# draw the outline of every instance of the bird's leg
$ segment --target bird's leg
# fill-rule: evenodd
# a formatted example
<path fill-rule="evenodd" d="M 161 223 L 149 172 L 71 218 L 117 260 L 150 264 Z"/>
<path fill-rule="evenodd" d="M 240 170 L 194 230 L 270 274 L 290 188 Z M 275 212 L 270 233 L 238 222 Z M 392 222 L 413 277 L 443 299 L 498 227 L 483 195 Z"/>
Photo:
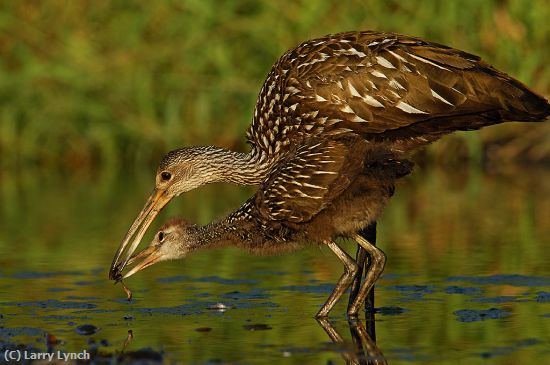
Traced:
<path fill-rule="evenodd" d="M 367 252 L 362 246 L 358 245 L 356 255 L 355 261 L 356 261 L 358 267 L 358 271 L 350 287 L 350 293 L 348 303 L 348 309 L 349 309 L 357 296 L 361 285 L 361 278 L 363 274 L 363 270 L 367 259 Z M 369 261 L 370 263 L 370 258 Z"/>
<path fill-rule="evenodd" d="M 362 285 L 360 290 L 352 305 L 348 309 L 348 316 L 356 316 L 359 308 L 366 298 L 368 293 L 382 272 L 384 268 L 386 260 L 386 257 L 383 251 L 373 245 L 359 234 L 355 234 L 351 237 L 358 242 L 362 247 L 366 249 L 367 253 L 371 259 L 370 262 L 370 267 L 365 276 L 365 281 Z"/>
<path fill-rule="evenodd" d="M 361 283 L 361 279 L 364 267 L 366 267 L 366 271 L 368 271 L 370 267 L 370 263 L 372 260 L 369 256 L 368 263 L 366 265 L 367 252 L 362 246 L 358 244 L 356 256 L 356 262 L 359 268 L 357 275 L 352 284 L 350 290 L 350 294 L 348 304 L 348 309 L 349 309 L 357 296 L 360 288 Z M 377 226 L 376 222 L 370 223 L 370 225 L 363 229 L 359 230 L 358 234 L 362 236 L 374 246 L 376 245 L 376 230 Z M 374 310 L 374 292 L 375 291 L 371 290 L 367 298 L 366 305 L 367 310 Z"/>
<path fill-rule="evenodd" d="M 344 272 L 337 283 L 335 288 L 325 303 L 316 315 L 317 318 L 326 317 L 333 307 L 350 285 L 357 273 L 358 269 L 356 262 L 343 250 L 333 241 L 328 241 L 326 244 L 344 264 Z"/>
<path fill-rule="evenodd" d="M 365 310 L 366 330 L 372 340 L 376 342 L 375 324 L 374 313 L 375 305 L 374 284 L 369 291 L 365 301 Z M 376 246 L 377 223 L 373 222 L 368 226 L 364 229 L 361 230 L 357 233 L 361 236 L 374 246 Z M 365 266 L 365 276 L 370 269 L 372 265 L 372 259 L 370 256 Z M 364 250 L 361 245 L 357 245 Z"/>

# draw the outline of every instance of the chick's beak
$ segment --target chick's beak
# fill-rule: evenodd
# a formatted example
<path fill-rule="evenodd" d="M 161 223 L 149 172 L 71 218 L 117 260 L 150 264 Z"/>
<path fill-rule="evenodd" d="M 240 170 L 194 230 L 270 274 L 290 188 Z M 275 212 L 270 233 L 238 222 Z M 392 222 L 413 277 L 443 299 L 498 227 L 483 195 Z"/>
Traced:
<path fill-rule="evenodd" d="M 129 261 L 131 256 L 136 249 L 149 226 L 164 206 L 171 200 L 172 196 L 168 195 L 166 190 L 158 189 L 154 189 L 148 200 L 129 230 L 120 245 L 114 257 L 110 268 L 109 277 L 115 280 L 119 277 L 121 272 Z M 124 258 L 122 256 L 126 249 L 128 249 Z"/>
<path fill-rule="evenodd" d="M 162 256 L 158 251 L 158 248 L 154 246 L 149 246 L 137 254 L 133 256 L 129 259 L 128 264 L 132 264 L 135 262 L 140 262 L 135 266 L 127 273 L 121 279 L 125 279 L 146 268 L 160 261 Z"/>

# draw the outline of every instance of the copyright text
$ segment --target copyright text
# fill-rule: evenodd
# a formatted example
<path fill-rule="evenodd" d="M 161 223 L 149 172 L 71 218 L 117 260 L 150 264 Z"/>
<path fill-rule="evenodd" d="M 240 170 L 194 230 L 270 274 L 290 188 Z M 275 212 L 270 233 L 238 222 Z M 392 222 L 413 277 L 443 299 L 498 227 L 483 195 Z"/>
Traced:
<path fill-rule="evenodd" d="M 75 353 L 67 353 L 59 351 L 50 352 L 50 353 L 33 352 L 25 350 L 5 350 L 3 354 L 6 361 L 15 361 L 19 362 L 23 360 L 45 360 L 49 362 L 60 360 L 64 361 L 75 360 L 90 360 L 90 353 L 85 350 L 81 352 Z"/>

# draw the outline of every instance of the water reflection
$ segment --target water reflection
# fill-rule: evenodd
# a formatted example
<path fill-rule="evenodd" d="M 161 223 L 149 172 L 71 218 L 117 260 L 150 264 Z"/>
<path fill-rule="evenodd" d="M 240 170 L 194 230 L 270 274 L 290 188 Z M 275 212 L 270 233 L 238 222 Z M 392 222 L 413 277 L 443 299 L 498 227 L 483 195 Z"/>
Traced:
<path fill-rule="evenodd" d="M 124 342 L 121 350 L 120 353 L 123 354 L 130 343 L 133 339 L 133 330 L 129 329 L 131 330 L 128 330 L 128 335 Z"/>
<path fill-rule="evenodd" d="M 318 319 L 318 322 L 327 334 L 333 343 L 340 345 L 342 349 L 341 354 L 347 364 L 363 364 L 376 365 L 387 364 L 387 361 L 373 339 L 374 333 L 374 318 L 368 319 L 373 321 L 370 327 L 371 333 L 359 318 L 348 320 L 349 329 L 351 334 L 352 340 L 351 344 L 347 343 L 344 339 L 328 319 Z"/>

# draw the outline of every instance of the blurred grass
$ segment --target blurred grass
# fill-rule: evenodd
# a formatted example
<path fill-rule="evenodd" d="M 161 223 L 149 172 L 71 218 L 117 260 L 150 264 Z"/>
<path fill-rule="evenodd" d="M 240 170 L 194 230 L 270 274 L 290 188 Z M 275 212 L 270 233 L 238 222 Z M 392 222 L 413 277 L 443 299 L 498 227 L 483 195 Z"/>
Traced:
<path fill-rule="evenodd" d="M 8 169 L 34 166 L 64 170 L 136 168 L 148 164 L 154 165 L 162 153 L 182 145 L 214 144 L 244 150 L 244 132 L 250 121 L 256 96 L 271 65 L 287 49 L 306 39 L 340 31 L 373 29 L 417 35 L 480 55 L 491 64 L 518 78 L 543 95 L 550 95 L 550 68 L 546 66 L 550 53 L 550 6 L 547 0 L 377 1 L 304 1 L 282 2 L 260 1 L 112 1 L 108 2 L 45 0 L 41 1 L 7 1 L 0 2 L 0 166 Z M 483 143 L 493 146 L 505 145 L 504 158 L 525 155 L 538 159 L 550 157 L 550 128 L 546 125 L 537 125 L 537 133 L 530 133 L 532 126 L 505 125 L 483 131 L 480 136 L 475 133 L 463 134 L 431 149 L 428 157 L 446 160 L 448 155 L 475 155 L 478 162 L 489 149 Z"/>

